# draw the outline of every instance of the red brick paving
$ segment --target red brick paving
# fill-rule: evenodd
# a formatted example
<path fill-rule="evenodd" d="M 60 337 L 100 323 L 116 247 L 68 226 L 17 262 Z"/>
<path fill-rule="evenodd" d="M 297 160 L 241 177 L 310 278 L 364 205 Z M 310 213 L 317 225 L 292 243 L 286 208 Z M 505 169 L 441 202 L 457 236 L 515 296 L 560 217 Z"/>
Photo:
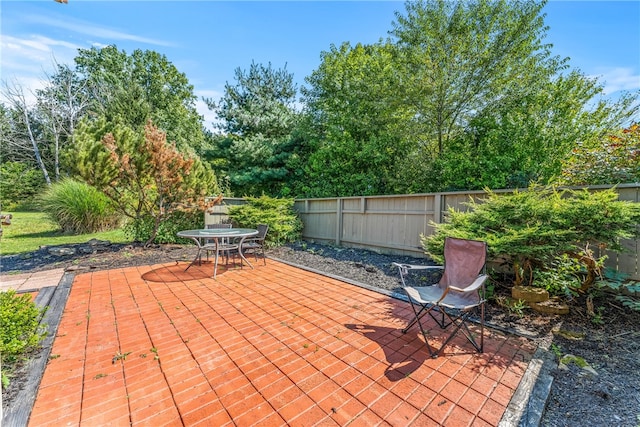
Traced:
<path fill-rule="evenodd" d="M 233 425 L 402 426 L 456 426 L 497 425 L 535 349 L 527 340 L 486 329 L 485 353 L 477 354 L 462 340 L 455 340 L 438 359 L 430 359 L 417 327 L 402 335 L 400 331 L 412 314 L 409 304 L 356 286 L 269 260 L 266 266 L 219 271 L 217 280 L 210 279 L 211 265 L 195 266 L 184 273 L 185 265 L 161 265 L 94 272 L 76 276 L 51 353 L 57 356 L 48 362 L 30 419 L 29 426 L 92 425 L 215 426 Z M 433 324 L 434 340 L 441 340 L 444 334 Z"/>

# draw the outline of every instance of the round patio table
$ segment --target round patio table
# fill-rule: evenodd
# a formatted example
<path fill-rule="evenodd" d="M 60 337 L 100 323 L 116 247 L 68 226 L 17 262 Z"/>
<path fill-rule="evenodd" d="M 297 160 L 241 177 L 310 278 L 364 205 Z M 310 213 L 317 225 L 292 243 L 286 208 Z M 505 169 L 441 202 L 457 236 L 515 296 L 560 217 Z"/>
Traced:
<path fill-rule="evenodd" d="M 245 228 L 223 228 L 217 229 L 213 228 L 209 229 L 183 230 L 177 233 L 177 237 L 190 238 L 195 242 L 198 248 L 198 253 L 194 259 L 185 270 L 187 270 L 197 261 L 201 262 L 201 253 L 203 250 L 208 251 L 215 251 L 214 271 L 213 278 L 216 279 L 218 262 L 220 251 L 237 250 L 241 259 L 241 266 L 243 261 L 252 268 L 251 264 L 244 256 L 242 250 L 242 244 L 245 238 L 258 234 L 258 230 Z"/>

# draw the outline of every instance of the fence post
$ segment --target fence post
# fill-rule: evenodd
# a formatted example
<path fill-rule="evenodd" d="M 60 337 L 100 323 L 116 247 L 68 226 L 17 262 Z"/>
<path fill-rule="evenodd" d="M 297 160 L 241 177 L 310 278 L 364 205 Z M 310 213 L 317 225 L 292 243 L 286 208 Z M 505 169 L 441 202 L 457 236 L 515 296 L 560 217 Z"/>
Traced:
<path fill-rule="evenodd" d="M 336 245 L 340 246 L 341 240 L 341 234 L 343 226 L 343 207 L 344 203 L 342 198 L 336 198 L 336 228 L 335 233 L 336 231 L 335 237 Z"/>
<path fill-rule="evenodd" d="M 434 196 L 434 219 L 433 221 L 439 225 L 442 221 L 442 211 L 443 201 L 444 195 L 441 193 L 435 193 Z"/>

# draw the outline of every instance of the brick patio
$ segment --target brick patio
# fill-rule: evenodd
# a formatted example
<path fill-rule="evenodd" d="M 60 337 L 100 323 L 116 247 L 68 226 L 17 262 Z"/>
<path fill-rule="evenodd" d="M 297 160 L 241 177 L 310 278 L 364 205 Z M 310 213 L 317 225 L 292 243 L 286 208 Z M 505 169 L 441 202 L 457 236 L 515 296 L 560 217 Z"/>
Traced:
<path fill-rule="evenodd" d="M 211 278 L 212 265 L 195 266 L 184 273 L 185 264 L 170 264 L 92 272 L 76 275 L 31 415 L 29 426 L 87 425 L 266 426 L 346 425 L 355 426 L 396 425 L 497 426 L 536 349 L 529 340 L 486 329 L 485 354 L 474 353 L 463 337 L 456 338 L 440 358 L 430 359 L 417 326 L 404 335 L 399 331 L 413 315 L 408 304 L 382 294 L 268 259 L 266 266 L 218 271 L 217 281 Z M 434 341 L 444 336 L 433 323 Z"/>

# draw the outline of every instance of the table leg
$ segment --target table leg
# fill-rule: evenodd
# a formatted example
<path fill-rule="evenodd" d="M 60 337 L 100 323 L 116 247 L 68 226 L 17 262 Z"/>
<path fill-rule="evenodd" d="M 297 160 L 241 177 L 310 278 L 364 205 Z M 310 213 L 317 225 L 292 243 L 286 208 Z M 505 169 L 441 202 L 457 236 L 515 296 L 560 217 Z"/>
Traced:
<path fill-rule="evenodd" d="M 219 249 L 218 240 L 216 237 L 215 242 L 216 248 L 214 266 L 214 271 L 213 278 L 216 279 L 218 262 L 219 254 Z"/>
<path fill-rule="evenodd" d="M 243 254 L 242 248 L 243 244 L 244 241 L 246 237 L 242 237 L 239 243 L 238 250 L 239 254 L 241 258 L 241 263 L 243 259 L 252 270 L 253 268 L 252 264 L 249 262 Z"/>
<path fill-rule="evenodd" d="M 187 271 L 194 263 L 195 265 L 196 260 L 201 260 L 201 246 L 199 240 L 196 238 L 192 238 L 196 244 L 198 249 L 198 251 L 195 258 L 194 259 L 187 267 L 184 271 Z M 198 263 L 201 264 L 201 261 Z"/>

